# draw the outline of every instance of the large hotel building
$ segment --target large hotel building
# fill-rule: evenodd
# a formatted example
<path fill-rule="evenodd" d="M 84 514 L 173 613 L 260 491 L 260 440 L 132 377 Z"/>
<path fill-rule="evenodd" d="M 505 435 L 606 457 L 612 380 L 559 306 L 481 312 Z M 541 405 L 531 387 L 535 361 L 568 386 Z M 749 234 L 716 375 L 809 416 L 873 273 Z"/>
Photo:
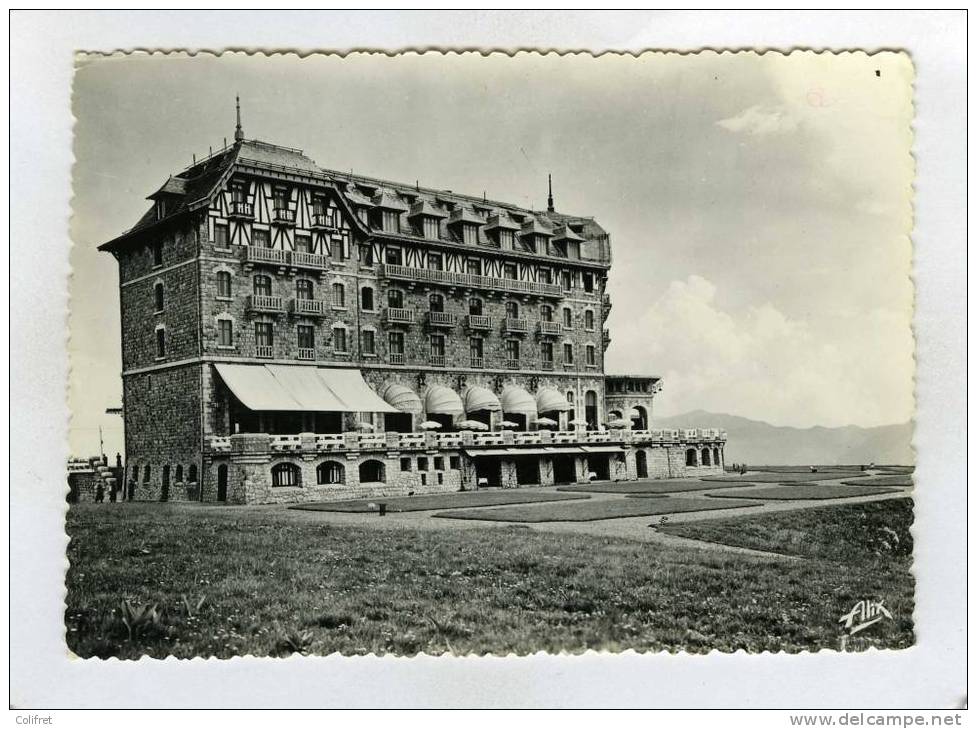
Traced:
<path fill-rule="evenodd" d="M 239 118 L 234 143 L 170 178 L 149 198 L 153 205 L 132 229 L 99 247 L 115 256 L 119 264 L 127 493 L 139 500 L 195 500 L 240 503 L 290 502 L 586 481 L 678 477 L 722 472 L 725 433 L 714 429 L 655 430 L 651 403 L 661 384 L 657 377 L 605 374 L 603 357 L 611 338 L 604 324 L 612 305 L 606 287 L 611 260 L 610 237 L 593 218 L 557 212 L 550 197 L 546 210 L 531 210 L 493 200 L 323 169 L 297 149 L 244 139 Z"/>

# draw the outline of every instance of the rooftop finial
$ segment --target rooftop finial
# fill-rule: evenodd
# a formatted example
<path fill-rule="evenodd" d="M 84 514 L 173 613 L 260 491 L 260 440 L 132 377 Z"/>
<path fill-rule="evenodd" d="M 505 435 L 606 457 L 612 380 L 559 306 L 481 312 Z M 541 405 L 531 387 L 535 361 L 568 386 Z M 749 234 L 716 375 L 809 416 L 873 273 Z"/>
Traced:
<path fill-rule="evenodd" d="M 236 96 L 236 117 L 237 115 L 235 134 L 234 136 L 235 142 L 242 142 L 244 139 L 244 135 L 241 122 L 240 100 L 239 96 Z"/>
<path fill-rule="evenodd" d="M 554 212 L 554 203 L 552 189 L 552 175 L 548 173 L 548 178 L 549 190 L 547 208 L 548 212 Z"/>

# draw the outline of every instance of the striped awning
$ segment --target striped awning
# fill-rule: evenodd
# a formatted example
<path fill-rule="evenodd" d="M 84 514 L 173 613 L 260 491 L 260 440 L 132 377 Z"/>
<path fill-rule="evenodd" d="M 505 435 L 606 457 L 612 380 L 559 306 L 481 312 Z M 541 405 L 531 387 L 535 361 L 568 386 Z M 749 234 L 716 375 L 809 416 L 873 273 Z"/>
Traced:
<path fill-rule="evenodd" d="M 429 414 L 440 414 L 456 416 L 461 414 L 465 411 L 461 400 L 456 392 L 446 386 L 440 385 L 433 385 L 426 390 L 423 401 L 425 410 Z"/>
<path fill-rule="evenodd" d="M 537 404 L 535 398 L 523 388 L 516 386 L 509 386 L 504 388 L 501 399 L 502 408 L 503 412 L 512 413 L 537 414 Z"/>
<path fill-rule="evenodd" d="M 464 409 L 466 413 L 471 413 L 486 410 L 492 412 L 498 412 L 502 410 L 502 406 L 499 400 L 493 392 L 485 387 L 477 386 L 473 386 L 466 389 L 463 395 L 464 399 Z"/>
<path fill-rule="evenodd" d="M 541 388 L 536 395 L 536 404 L 538 412 L 542 413 L 555 411 L 566 412 L 573 409 L 573 407 L 560 392 L 553 388 Z"/>
<path fill-rule="evenodd" d="M 389 404 L 401 412 L 407 412 L 414 413 L 422 411 L 423 407 L 419 396 L 412 390 L 408 387 L 400 384 L 392 383 L 386 383 L 380 389 L 378 394 Z"/>

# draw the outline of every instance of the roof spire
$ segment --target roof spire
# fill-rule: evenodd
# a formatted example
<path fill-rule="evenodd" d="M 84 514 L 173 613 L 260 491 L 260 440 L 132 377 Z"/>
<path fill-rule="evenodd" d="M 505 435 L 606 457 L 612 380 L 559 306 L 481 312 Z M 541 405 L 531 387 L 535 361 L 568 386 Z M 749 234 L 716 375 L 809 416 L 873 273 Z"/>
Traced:
<path fill-rule="evenodd" d="M 548 212 L 554 212 L 554 203 L 552 189 L 552 175 L 548 174 L 549 191 L 548 198 L 547 208 Z"/>
<path fill-rule="evenodd" d="M 244 141 L 244 135 L 241 123 L 241 119 L 240 100 L 239 96 L 236 96 L 236 116 L 237 118 L 234 138 L 236 143 Z"/>

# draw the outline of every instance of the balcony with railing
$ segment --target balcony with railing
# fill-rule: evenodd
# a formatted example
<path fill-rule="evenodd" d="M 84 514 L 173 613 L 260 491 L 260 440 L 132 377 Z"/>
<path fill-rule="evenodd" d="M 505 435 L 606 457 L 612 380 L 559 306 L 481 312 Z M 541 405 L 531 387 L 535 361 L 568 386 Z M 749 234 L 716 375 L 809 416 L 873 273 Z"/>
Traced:
<path fill-rule="evenodd" d="M 607 319 L 606 318 L 610 312 L 612 308 L 612 302 L 610 297 L 608 293 L 603 293 L 601 299 L 602 306 L 603 312 L 603 318 Z"/>
<path fill-rule="evenodd" d="M 291 300 L 291 311 L 294 316 L 309 316 L 318 317 L 325 316 L 327 312 L 326 302 L 314 299 L 303 299 L 300 298 Z"/>
<path fill-rule="evenodd" d="M 521 335 L 528 333 L 528 321 L 523 318 L 515 318 L 505 317 L 502 322 L 502 329 L 504 333 Z"/>
<path fill-rule="evenodd" d="M 283 299 L 279 296 L 273 296 L 253 294 L 247 297 L 247 308 L 248 312 L 277 314 L 283 312 Z"/>
<path fill-rule="evenodd" d="M 289 251 L 289 261 L 291 265 L 297 268 L 303 268 L 315 270 L 324 270 L 329 268 L 331 260 L 328 256 L 302 251 Z"/>
<path fill-rule="evenodd" d="M 303 268 L 322 271 L 328 269 L 330 265 L 330 258 L 323 255 L 301 251 L 293 251 L 274 248 L 266 248 L 254 246 L 246 246 L 244 250 L 244 262 L 253 265 L 268 265 L 278 267 L 288 267 Z"/>
<path fill-rule="evenodd" d="M 602 332 L 602 336 L 601 340 L 603 349 L 606 350 L 611 342 L 611 336 L 609 330 L 605 329 Z"/>
<path fill-rule="evenodd" d="M 516 370 L 520 368 L 520 364 L 521 360 L 519 359 L 505 359 L 504 365 L 506 369 Z"/>
<path fill-rule="evenodd" d="M 228 217 L 240 219 L 253 219 L 254 215 L 253 205 L 251 203 L 243 201 L 231 201 L 229 206 Z"/>
<path fill-rule="evenodd" d="M 562 334 L 562 325 L 560 322 L 544 321 L 539 321 L 538 326 L 538 333 L 542 336 L 558 336 Z"/>
<path fill-rule="evenodd" d="M 470 358 L 470 366 L 476 369 L 480 369 L 484 368 L 484 357 L 476 357 L 474 356 Z"/>
<path fill-rule="evenodd" d="M 388 356 L 388 360 L 389 364 L 396 365 L 405 365 L 405 355 L 402 353 L 390 353 Z"/>
<path fill-rule="evenodd" d="M 491 329 L 492 325 L 492 318 L 488 316 L 478 315 L 466 315 L 464 322 L 465 327 L 470 330 L 476 330 L 487 331 Z"/>
<path fill-rule="evenodd" d="M 453 314 L 445 312 L 429 311 L 426 316 L 427 326 L 434 328 L 453 328 L 457 323 L 457 316 Z"/>
<path fill-rule="evenodd" d="M 330 229 L 335 229 L 335 223 L 332 215 L 326 212 L 313 212 L 311 223 L 313 229 L 319 230 Z"/>
<path fill-rule="evenodd" d="M 382 323 L 389 325 L 409 325 L 414 323 L 415 319 L 415 313 L 413 309 L 389 307 L 383 310 L 382 319 Z"/>
<path fill-rule="evenodd" d="M 395 264 L 381 264 L 378 268 L 378 275 L 383 278 L 439 285 L 449 287 L 477 288 L 477 289 L 506 291 L 543 297 L 562 298 L 563 293 L 559 286 L 551 284 L 485 276 L 474 274 L 411 267 Z"/>
<path fill-rule="evenodd" d="M 272 223 L 276 225 L 294 225 L 296 216 L 295 211 L 287 208 L 274 208 L 272 215 Z"/>
<path fill-rule="evenodd" d="M 546 371 L 554 371 L 554 360 L 542 360 L 540 364 L 541 370 Z"/>
<path fill-rule="evenodd" d="M 645 430 L 618 430 L 588 431 L 579 429 L 571 431 L 478 431 L 406 433 L 386 432 L 367 433 L 355 432 L 322 434 L 308 433 L 293 435 L 257 434 L 268 439 L 268 450 L 273 453 L 306 452 L 311 454 L 347 451 L 387 451 L 456 449 L 464 447 L 578 445 L 631 444 L 699 444 L 722 445 L 727 439 L 727 432 L 721 429 Z M 231 453 L 233 449 L 231 436 L 213 436 L 207 439 L 206 447 L 210 454 L 219 456 Z M 253 442 L 249 446 L 248 455 L 254 455 Z"/>
<path fill-rule="evenodd" d="M 316 358 L 316 353 L 314 348 L 298 348 L 297 353 L 297 359 L 305 361 L 314 361 Z"/>
<path fill-rule="evenodd" d="M 255 353 L 256 357 L 261 358 L 272 358 L 274 355 L 274 347 L 271 345 L 256 345 L 255 349 Z"/>
<path fill-rule="evenodd" d="M 429 357 L 429 365 L 436 367 L 442 367 L 446 366 L 446 359 L 445 355 L 441 355 L 431 354 Z"/>

